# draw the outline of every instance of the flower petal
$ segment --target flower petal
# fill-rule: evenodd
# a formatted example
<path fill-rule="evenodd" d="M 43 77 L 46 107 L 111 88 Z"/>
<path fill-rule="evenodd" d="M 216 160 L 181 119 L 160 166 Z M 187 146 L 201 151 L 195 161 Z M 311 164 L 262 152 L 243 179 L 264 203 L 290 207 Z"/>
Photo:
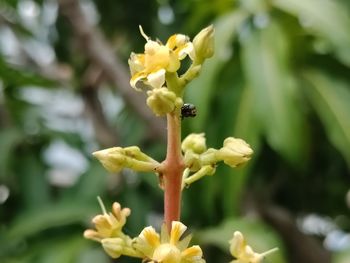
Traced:
<path fill-rule="evenodd" d="M 197 245 L 190 247 L 183 251 L 181 254 L 182 259 L 192 262 L 195 262 L 201 259 L 203 254 L 201 248 Z"/>
<path fill-rule="evenodd" d="M 130 85 L 135 89 L 138 91 L 141 91 L 141 89 L 137 87 L 138 82 L 146 78 L 147 76 L 146 72 L 144 71 L 140 71 L 142 72 L 139 72 L 132 76 L 131 80 L 130 81 Z"/>
<path fill-rule="evenodd" d="M 136 249 L 144 255 L 149 258 L 152 258 L 154 251 L 160 244 L 160 239 L 159 235 L 155 230 L 153 227 L 149 226 L 149 227 L 144 228 L 140 234 L 135 240 L 134 247 Z"/>
<path fill-rule="evenodd" d="M 138 72 L 142 71 L 145 67 L 144 65 L 145 61 L 145 55 L 143 54 L 139 54 L 131 53 L 130 57 L 128 61 L 129 66 L 131 74 L 131 75 L 135 75 Z"/>
<path fill-rule="evenodd" d="M 194 55 L 194 47 L 192 43 L 190 42 L 189 42 L 184 45 L 180 47 L 176 50 L 177 55 L 180 60 L 184 59 L 188 54 L 193 61 Z"/>
<path fill-rule="evenodd" d="M 173 221 L 172 224 L 172 226 L 170 234 L 170 244 L 176 245 L 176 244 L 180 239 L 180 238 L 185 231 L 186 231 L 187 227 L 183 224 L 182 223 L 177 221 Z"/>
<path fill-rule="evenodd" d="M 156 89 L 159 88 L 161 88 L 165 82 L 165 73 L 166 73 L 165 69 L 161 69 L 148 75 L 147 78 L 148 84 L 152 87 Z"/>

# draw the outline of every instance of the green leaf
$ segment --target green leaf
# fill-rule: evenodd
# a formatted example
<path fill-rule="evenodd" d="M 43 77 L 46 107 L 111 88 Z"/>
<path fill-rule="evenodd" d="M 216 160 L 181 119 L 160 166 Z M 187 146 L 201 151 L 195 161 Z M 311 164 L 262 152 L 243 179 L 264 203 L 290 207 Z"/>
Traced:
<path fill-rule="evenodd" d="M 275 247 L 278 247 L 280 250 L 275 253 L 271 254 L 268 258 L 271 262 L 278 263 L 282 263 L 286 262 L 283 256 L 283 250 L 282 243 L 275 232 L 261 221 L 253 220 L 246 218 L 233 218 L 227 220 L 220 225 L 219 226 L 199 231 L 195 234 L 194 238 L 198 240 L 199 243 L 204 244 L 210 244 L 216 246 L 224 251 L 229 252 L 229 245 L 228 241 L 232 238 L 234 231 L 240 231 L 244 235 L 248 243 L 253 249 L 254 251 L 261 252 L 266 251 Z"/>
<path fill-rule="evenodd" d="M 339 60 L 343 61 L 346 65 L 350 66 L 350 36 L 349 32 L 350 24 L 350 15 L 347 8 L 337 1 L 319 0 L 277 0 L 273 2 L 276 7 L 297 17 L 306 23 L 305 29 L 328 40 L 333 46 L 336 54 Z"/>
<path fill-rule="evenodd" d="M 254 104 L 252 90 L 248 88 L 244 88 L 239 101 L 237 114 L 233 130 L 234 130 L 233 135 L 235 137 L 244 139 L 248 143 L 249 143 L 254 151 L 254 155 L 247 165 L 243 167 L 233 169 L 229 167 L 224 167 L 223 178 L 223 183 L 222 188 L 225 195 L 223 199 L 224 212 L 226 216 L 237 215 L 241 201 L 240 197 L 244 189 L 244 185 L 258 154 L 260 146 L 260 140 L 261 128 L 259 123 L 256 118 L 256 115 L 253 109 Z"/>
<path fill-rule="evenodd" d="M 232 41 L 237 31 L 237 29 L 242 22 L 247 17 L 247 13 L 243 12 L 233 12 L 221 17 L 214 23 L 215 33 L 215 51 L 214 56 L 207 61 L 205 63 L 199 77 L 190 83 L 186 90 L 188 102 L 195 104 L 200 113 L 191 123 L 193 126 L 193 130 L 200 131 L 204 127 L 209 111 L 209 105 L 216 88 L 215 80 L 217 75 L 230 57 L 232 53 Z"/>
<path fill-rule="evenodd" d="M 5 129 L 1 131 L 0 132 L 0 147 L 1 151 L 0 158 L 0 179 L 4 180 L 8 176 L 7 172 L 9 160 L 13 157 L 13 151 L 14 149 L 21 140 L 23 140 L 23 134 L 20 133 L 18 129 L 12 128 L 8 128 L 10 129 Z"/>
<path fill-rule="evenodd" d="M 55 85 L 55 82 L 44 77 L 43 77 L 36 73 L 31 71 L 27 68 L 28 69 L 21 69 L 9 64 L 0 57 L 0 66 L 1 78 L 4 83 L 9 86 L 17 86 L 36 85 L 46 87 L 51 87 Z"/>
<path fill-rule="evenodd" d="M 282 30 L 277 24 L 270 22 L 269 26 L 261 30 L 255 29 L 248 30 L 242 38 L 242 60 L 244 71 L 248 86 L 252 91 L 255 111 L 270 145 L 274 149 L 290 162 L 297 166 L 304 160 L 305 152 L 304 133 L 304 122 L 296 100 L 296 87 L 295 82 L 288 67 L 288 51 L 287 40 Z"/>
<path fill-rule="evenodd" d="M 315 70 L 306 70 L 303 75 L 307 81 L 311 84 L 307 89 L 309 97 L 320 118 L 324 125 L 329 138 L 332 143 L 342 154 L 350 167 L 350 91 L 350 84 L 333 77 L 331 77 L 323 72 Z"/>
<path fill-rule="evenodd" d="M 17 216 L 16 220 L 15 220 L 5 236 L 5 240 L 21 240 L 38 233 L 49 228 L 67 225 L 83 221 L 94 213 L 96 208 L 92 207 L 91 205 L 80 202 L 69 201 L 71 202 L 62 202 L 58 204 L 52 205 L 45 208 L 35 209 L 24 212 Z"/>

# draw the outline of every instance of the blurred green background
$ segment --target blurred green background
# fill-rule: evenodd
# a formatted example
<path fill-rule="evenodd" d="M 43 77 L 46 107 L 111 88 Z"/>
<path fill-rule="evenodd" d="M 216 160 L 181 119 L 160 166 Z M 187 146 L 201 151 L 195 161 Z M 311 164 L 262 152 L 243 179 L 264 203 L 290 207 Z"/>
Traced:
<path fill-rule="evenodd" d="M 254 159 L 245 167 L 236 171 L 220 165 L 215 177 L 207 177 L 184 191 L 182 220 L 195 235 L 193 240 L 203 247 L 207 262 L 229 262 L 228 241 L 235 230 L 241 230 L 255 249 L 261 251 L 277 246 L 281 249 L 265 261 L 276 263 L 350 263 L 350 2 L 346 0 L 203 0 L 153 1 L 83 0 L 2 0 L 0 4 L 0 263 L 33 262 L 37 263 L 114 262 L 103 253 L 99 244 L 82 239 L 83 230 L 89 227 L 92 216 L 100 212 L 96 197 L 101 196 L 108 208 L 115 200 L 133 210 L 125 230 L 130 235 L 137 235 L 145 225 L 159 225 L 162 219 L 162 194 L 156 178 L 150 174 L 136 174 L 127 170 L 117 175 L 110 175 L 91 156 L 91 152 L 105 147 L 137 145 L 160 161 L 165 155 L 165 130 L 163 121 L 151 117 L 145 105 L 144 95 L 133 91 L 128 85 L 127 60 L 131 51 L 142 52 L 144 41 L 137 28 L 142 25 L 146 33 L 165 42 L 169 35 L 180 32 L 193 37 L 198 31 L 213 22 L 216 30 L 216 55 L 206 62 L 199 78 L 189 85 L 185 101 L 197 105 L 198 117 L 183 120 L 183 137 L 192 132 L 206 132 L 208 147 L 220 147 L 225 137 L 234 136 L 245 139 L 255 150 Z M 122 257 L 115 262 L 139 262 Z"/>

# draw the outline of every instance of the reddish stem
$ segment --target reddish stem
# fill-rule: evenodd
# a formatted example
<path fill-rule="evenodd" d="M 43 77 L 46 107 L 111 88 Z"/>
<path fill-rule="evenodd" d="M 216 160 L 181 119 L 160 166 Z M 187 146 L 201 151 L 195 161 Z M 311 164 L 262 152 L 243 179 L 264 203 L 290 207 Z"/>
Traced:
<path fill-rule="evenodd" d="M 163 174 L 164 184 L 164 219 L 168 229 L 170 232 L 171 228 L 172 221 L 179 221 L 180 217 L 181 203 L 181 192 L 182 176 L 184 169 L 183 157 L 181 151 L 181 122 L 179 117 L 175 112 L 167 115 L 167 153 L 166 158 L 163 164 L 164 166 Z"/>

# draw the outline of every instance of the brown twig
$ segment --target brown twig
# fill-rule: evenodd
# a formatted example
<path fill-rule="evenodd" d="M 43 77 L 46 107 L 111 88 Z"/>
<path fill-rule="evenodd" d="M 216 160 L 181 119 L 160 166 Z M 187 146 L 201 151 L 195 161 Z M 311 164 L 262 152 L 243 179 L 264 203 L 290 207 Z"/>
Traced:
<path fill-rule="evenodd" d="M 259 212 L 263 219 L 275 229 L 280 235 L 286 246 L 287 251 L 290 261 L 288 262 L 297 263 L 331 263 L 331 257 L 330 252 L 323 248 L 321 244 L 311 237 L 304 234 L 299 230 L 293 218 L 288 211 L 280 207 L 269 205 L 264 205 L 259 208 Z"/>
<path fill-rule="evenodd" d="M 98 97 L 97 91 L 102 79 L 102 73 L 101 69 L 93 65 L 91 65 L 86 71 L 83 77 L 82 82 L 82 87 L 80 91 L 85 104 L 86 111 L 88 115 L 92 121 L 95 132 L 96 138 L 99 143 L 102 147 L 110 147 L 114 145 L 118 145 L 118 141 L 119 141 L 117 133 L 108 123 L 105 117 L 101 103 Z"/>
<path fill-rule="evenodd" d="M 166 137 L 165 130 L 165 124 L 160 118 L 154 118 L 154 116 L 146 105 L 142 94 L 136 92 L 130 87 L 129 80 L 129 75 L 126 69 L 119 59 L 116 56 L 102 35 L 101 32 L 89 24 L 77 0 L 58 0 L 60 12 L 70 21 L 76 37 L 79 42 L 86 57 L 101 68 L 105 77 L 117 88 L 120 94 L 128 106 L 132 109 L 149 125 L 149 129 L 155 137 L 165 141 Z"/>

